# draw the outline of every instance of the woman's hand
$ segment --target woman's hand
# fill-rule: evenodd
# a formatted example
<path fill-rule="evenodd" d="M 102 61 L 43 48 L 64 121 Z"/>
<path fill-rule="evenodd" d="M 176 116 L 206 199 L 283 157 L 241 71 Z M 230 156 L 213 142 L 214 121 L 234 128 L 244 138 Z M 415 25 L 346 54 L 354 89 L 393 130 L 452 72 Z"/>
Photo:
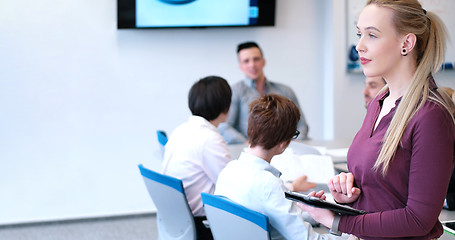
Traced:
<path fill-rule="evenodd" d="M 329 228 L 332 228 L 332 224 L 334 219 L 335 213 L 329 210 L 321 208 L 316 208 L 306 204 L 297 201 L 296 205 L 303 209 L 305 211 L 316 221 L 324 225 Z M 308 194 L 310 196 L 314 196 L 323 199 L 324 201 L 326 197 L 323 190 L 320 191 L 316 193 L 315 191 L 314 191 Z"/>
<path fill-rule="evenodd" d="M 308 176 L 304 175 L 297 178 L 292 182 L 293 190 L 293 191 L 300 192 L 306 192 L 310 190 L 311 189 L 316 187 L 316 184 L 311 182 L 309 182 L 307 181 L 307 177 Z"/>
<path fill-rule="evenodd" d="M 334 177 L 329 181 L 327 185 L 332 195 L 336 202 L 341 203 L 351 203 L 357 200 L 361 192 L 360 188 L 354 187 L 354 177 L 352 173 L 341 173 Z"/>

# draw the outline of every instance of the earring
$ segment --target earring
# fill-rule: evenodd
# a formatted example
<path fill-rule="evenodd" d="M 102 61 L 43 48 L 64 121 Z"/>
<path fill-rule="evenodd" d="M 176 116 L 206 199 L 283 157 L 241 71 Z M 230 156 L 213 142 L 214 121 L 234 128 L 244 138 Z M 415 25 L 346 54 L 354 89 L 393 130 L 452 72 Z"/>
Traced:
<path fill-rule="evenodd" d="M 406 49 L 403 48 L 402 50 L 402 54 L 403 56 L 407 56 Z"/>

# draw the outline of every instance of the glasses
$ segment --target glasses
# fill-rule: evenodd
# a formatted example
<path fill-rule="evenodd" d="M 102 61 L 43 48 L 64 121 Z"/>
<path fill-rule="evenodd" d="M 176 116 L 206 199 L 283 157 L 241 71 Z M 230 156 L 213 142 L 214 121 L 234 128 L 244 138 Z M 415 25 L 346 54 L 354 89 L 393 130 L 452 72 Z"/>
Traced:
<path fill-rule="evenodd" d="M 297 129 L 295 133 L 292 138 L 293 139 L 297 139 L 298 135 L 299 137 L 300 131 L 298 130 Z"/>

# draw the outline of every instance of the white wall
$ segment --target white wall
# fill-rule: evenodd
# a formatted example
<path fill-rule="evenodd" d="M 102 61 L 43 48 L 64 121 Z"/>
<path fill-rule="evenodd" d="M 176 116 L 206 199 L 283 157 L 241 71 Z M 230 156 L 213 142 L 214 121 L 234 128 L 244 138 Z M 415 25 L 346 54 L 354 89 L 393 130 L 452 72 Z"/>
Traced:
<path fill-rule="evenodd" d="M 189 116 L 186 100 L 188 89 L 196 80 L 207 75 L 219 75 L 234 83 L 243 77 L 238 69 L 235 51 L 237 42 L 255 40 L 263 47 L 267 63 L 265 71 L 268 78 L 290 85 L 297 94 L 310 126 L 310 137 L 316 139 L 351 138 L 360 125 L 364 112 L 362 96 L 363 78 L 359 74 L 353 75 L 345 73 L 345 1 L 293 0 L 278 0 L 276 27 L 199 29 L 116 30 L 116 1 L 110 0 L 27 1 L 23 0 L 8 1 L 2 0 L 0 11 L 0 188 L 0 224 L 17 222 L 133 213 L 154 210 L 138 172 L 137 164 L 142 163 L 157 167 L 157 144 L 155 130 L 160 129 L 170 132 Z M 453 72 L 444 77 L 455 79 Z"/>
<path fill-rule="evenodd" d="M 320 80 L 322 56 L 319 48 L 314 48 L 325 31 L 318 23 L 319 16 L 324 15 L 323 5 L 316 0 L 312 1 L 287 0 L 278 2 L 276 27 L 156 30 L 116 30 L 116 2 L 111 0 L 87 1 L 3 1 L 0 10 L 0 69 L 0 162 L 0 187 L 2 194 L 0 201 L 0 223 L 4 223 L 140 212 L 153 209 L 137 169 L 137 163 L 153 165 L 157 150 L 155 129 L 163 129 L 169 132 L 188 117 L 186 98 L 188 90 L 193 82 L 206 75 L 217 74 L 234 83 L 243 77 L 238 69 L 235 51 L 237 43 L 248 40 L 258 41 L 264 50 L 267 61 L 266 73 L 269 78 L 291 85 L 298 95 L 311 127 L 311 137 L 322 137 L 323 128 L 320 122 L 322 111 L 319 103 L 323 98 Z"/>

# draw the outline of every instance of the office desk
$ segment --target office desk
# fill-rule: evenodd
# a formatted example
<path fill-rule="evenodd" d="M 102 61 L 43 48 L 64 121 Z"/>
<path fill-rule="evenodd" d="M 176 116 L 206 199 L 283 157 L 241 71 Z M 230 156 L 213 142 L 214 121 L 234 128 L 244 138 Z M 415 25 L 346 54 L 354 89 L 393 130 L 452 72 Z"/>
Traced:
<path fill-rule="evenodd" d="M 326 140 L 320 140 L 310 139 L 308 140 L 304 140 L 300 141 L 300 142 L 308 145 L 317 147 L 318 146 L 322 146 L 327 148 L 328 149 L 347 148 L 349 147 L 352 142 L 352 139 L 346 139 Z"/>
<path fill-rule="evenodd" d="M 348 148 L 352 142 L 352 139 L 338 139 L 336 140 L 306 140 L 302 141 L 302 143 L 319 148 L 323 147 L 325 150 L 324 154 L 331 156 L 333 161 L 335 170 L 339 173 L 340 172 L 348 172 L 347 166 L 346 162 L 348 161 L 346 157 Z"/>
<path fill-rule="evenodd" d="M 347 165 L 347 163 L 334 163 L 334 166 L 335 170 L 339 172 L 339 173 L 343 172 L 347 172 L 345 173 L 349 172 Z"/>
<path fill-rule="evenodd" d="M 320 150 L 321 154 L 331 156 L 334 164 L 341 163 L 346 163 L 347 160 L 346 155 L 347 157 L 347 152 L 349 147 L 352 142 L 352 139 L 339 139 L 335 140 L 307 140 L 301 141 L 301 143 L 314 147 Z"/>
<path fill-rule="evenodd" d="M 455 220 L 455 211 L 451 211 L 444 209 L 441 212 L 440 217 L 439 215 L 439 220 L 442 221 Z"/>

